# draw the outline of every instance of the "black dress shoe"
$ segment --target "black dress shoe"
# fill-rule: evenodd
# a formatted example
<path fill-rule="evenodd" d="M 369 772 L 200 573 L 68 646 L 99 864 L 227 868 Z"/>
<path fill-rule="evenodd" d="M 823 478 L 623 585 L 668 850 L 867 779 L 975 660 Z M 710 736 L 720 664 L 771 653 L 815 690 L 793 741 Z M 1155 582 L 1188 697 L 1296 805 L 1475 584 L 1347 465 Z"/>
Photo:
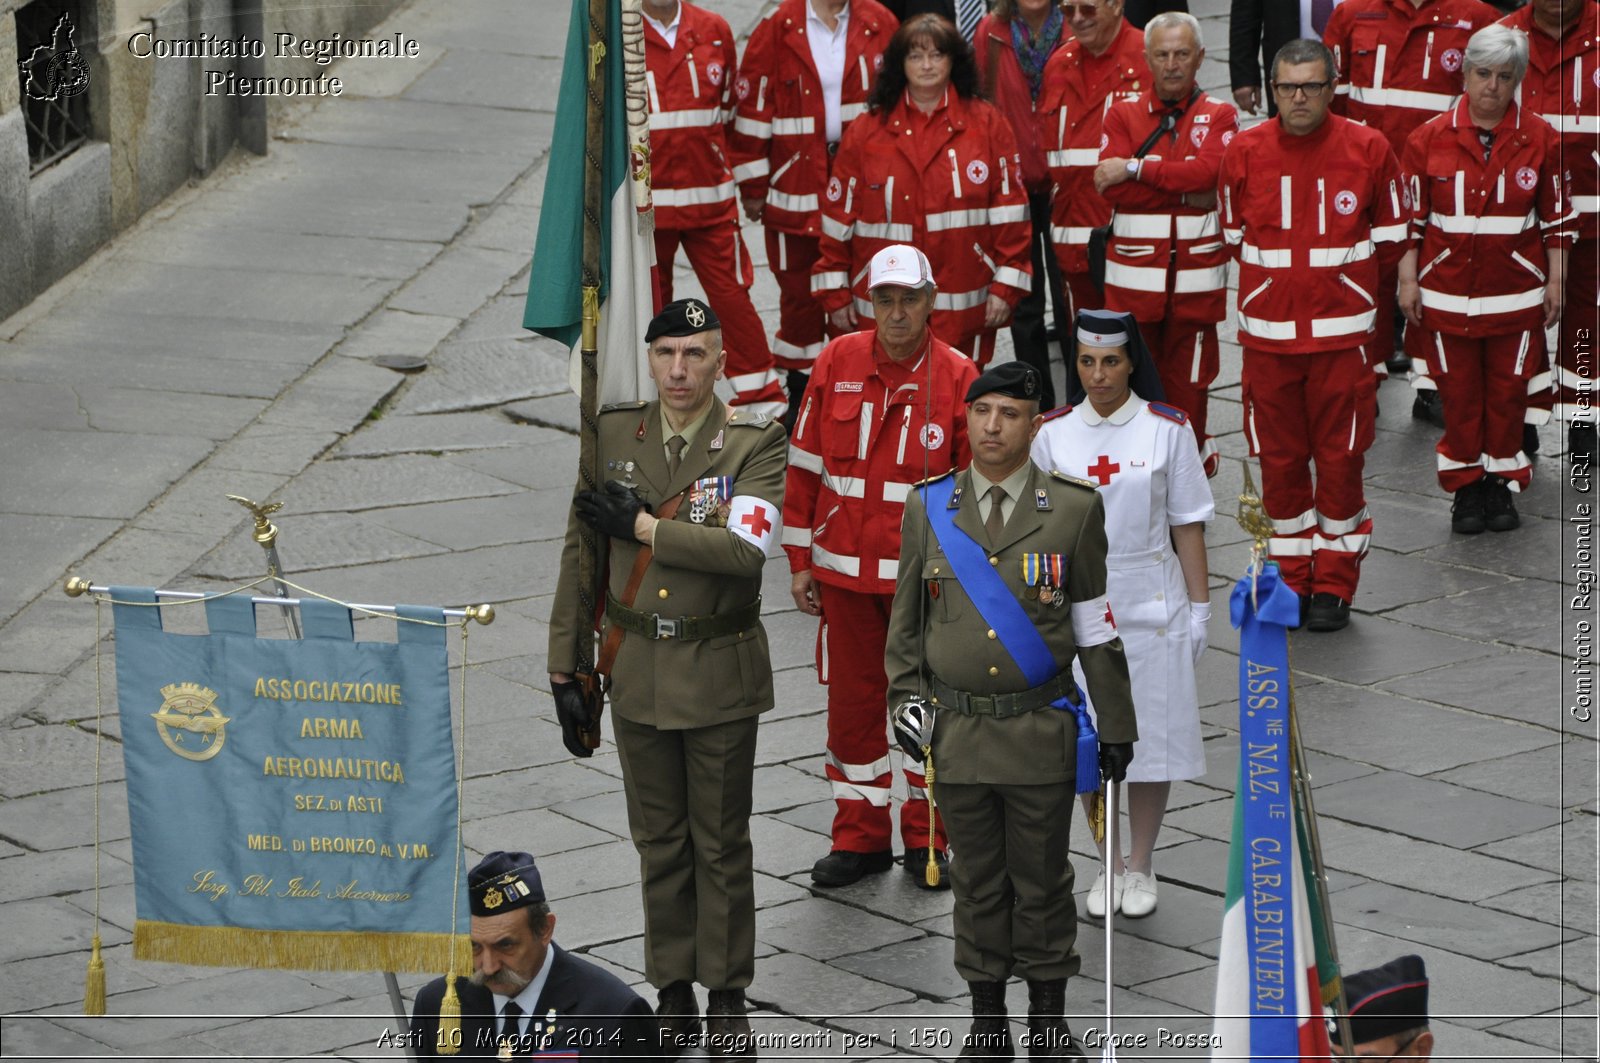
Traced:
<path fill-rule="evenodd" d="M 1515 506 L 1508 481 L 1498 476 L 1490 475 L 1481 480 L 1485 523 L 1488 529 L 1495 532 L 1503 532 L 1513 530 L 1520 526 L 1520 518 Z"/>
<path fill-rule="evenodd" d="M 673 1058 L 698 1041 L 702 1024 L 692 984 L 686 981 L 672 983 L 658 991 L 658 1004 L 656 1010 L 661 1049 L 664 1056 Z"/>
<path fill-rule="evenodd" d="M 1330 592 L 1318 592 L 1313 595 L 1307 611 L 1305 626 L 1308 631 L 1327 632 L 1341 630 L 1349 624 L 1350 603 Z"/>
<path fill-rule="evenodd" d="M 708 994 L 706 1048 L 708 1059 L 727 1063 L 739 1063 L 757 1058 L 743 989 L 726 990 L 710 990 Z"/>
<path fill-rule="evenodd" d="M 811 873 L 813 884 L 827 888 L 841 887 L 852 884 L 869 874 L 881 873 L 893 866 L 893 852 L 889 850 L 868 853 L 834 850 L 814 864 Z"/>
<path fill-rule="evenodd" d="M 948 867 L 948 860 L 944 852 L 936 850 L 934 854 L 934 866 L 937 871 L 937 884 L 930 885 L 927 880 L 928 860 L 929 850 L 924 846 L 906 850 L 903 868 L 906 873 L 919 888 L 934 891 L 951 889 L 951 883 Z"/>
<path fill-rule="evenodd" d="M 1437 391 L 1430 388 L 1416 391 L 1412 409 L 1412 419 L 1424 421 L 1442 429 L 1446 425 L 1441 400 Z"/>
<path fill-rule="evenodd" d="M 1485 482 L 1481 479 L 1456 491 L 1451 511 L 1451 525 L 1452 531 L 1459 534 L 1474 535 L 1482 533 L 1487 529 L 1483 488 Z"/>

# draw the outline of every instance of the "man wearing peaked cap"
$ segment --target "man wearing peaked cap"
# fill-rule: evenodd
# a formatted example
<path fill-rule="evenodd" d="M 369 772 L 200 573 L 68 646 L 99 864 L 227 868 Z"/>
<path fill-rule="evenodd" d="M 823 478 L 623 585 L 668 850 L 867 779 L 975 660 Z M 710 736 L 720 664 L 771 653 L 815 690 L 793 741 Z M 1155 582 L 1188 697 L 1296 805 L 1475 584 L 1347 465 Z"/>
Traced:
<path fill-rule="evenodd" d="M 1404 955 L 1381 966 L 1347 975 L 1343 977 L 1355 1057 L 1423 1061 L 1430 1060 L 1434 1041 L 1428 1018 L 1428 982 L 1424 961 L 1418 955 Z M 1337 1031 L 1333 1030 L 1333 1041 L 1338 1044 Z"/>
<path fill-rule="evenodd" d="M 459 978 L 455 986 L 460 1005 L 459 1033 L 447 1025 L 445 1035 L 460 1059 L 512 1059 L 542 1052 L 574 1054 L 582 1058 L 659 1059 L 655 1022 L 648 1004 L 615 976 L 559 948 L 552 940 L 557 917 L 549 909 L 534 858 L 525 852 L 491 852 L 467 874 L 474 970 L 470 978 Z M 446 988 L 443 977 L 427 984 L 417 993 L 409 1041 L 421 1057 L 441 1056 L 439 1010 Z"/>
<path fill-rule="evenodd" d="M 885 655 L 890 709 L 921 700 L 933 714 L 934 791 L 951 841 L 955 969 L 971 988 L 973 1019 L 962 1057 L 1014 1058 L 1006 1001 L 1007 981 L 1015 975 L 1028 983 L 1028 1058 L 1084 1059 L 1064 1019 L 1067 980 L 1080 969 L 1069 842 L 1078 771 L 1122 780 L 1138 737 L 1123 647 L 1106 600 L 1104 509 L 1093 485 L 1047 472 L 1031 461 L 1028 449 L 1040 425 L 1041 378 L 1033 366 L 1012 361 L 991 367 L 967 389 L 967 430 L 973 456 L 969 467 L 919 485 L 906 500 L 899 566 Z M 1090 748 L 1079 767 L 1074 660 L 1080 662 L 1099 717 L 1099 764 Z"/>
<path fill-rule="evenodd" d="M 758 716 L 774 705 L 768 641 L 760 618 L 762 566 L 780 534 L 787 438 L 781 424 L 767 415 L 725 406 L 712 390 L 726 360 L 716 314 L 700 299 L 670 302 L 647 327 L 646 363 L 659 395 L 655 401 L 614 404 L 599 410 L 595 458 L 604 489 L 575 491 L 550 619 L 547 667 L 567 749 L 580 757 L 591 754 L 583 735 L 598 738 L 577 669 L 578 647 L 595 638 L 592 614 L 579 609 L 579 529 L 584 523 L 596 531 L 598 568 L 607 574 L 596 673 L 610 678 L 611 723 L 622 772 L 631 838 L 639 854 L 646 978 L 658 991 L 657 1014 L 668 1048 L 684 1048 L 703 1029 L 694 984 L 707 988 L 706 1047 L 711 1058 L 745 1058 L 751 1042 L 744 991 L 755 975 L 755 901 L 750 818 Z"/>
<path fill-rule="evenodd" d="M 826 888 L 844 887 L 893 866 L 895 753 L 886 739 L 883 653 L 899 555 L 904 498 L 916 482 L 963 466 L 970 458 L 961 396 L 978 371 L 970 359 L 941 341 L 929 326 L 937 290 L 931 265 L 918 248 L 896 244 L 879 249 L 870 259 L 868 285 L 876 327 L 835 338 L 820 354 L 794 425 L 787 478 L 783 543 L 791 564 L 791 595 L 801 611 L 821 621 L 818 680 L 826 683 L 827 730 L 824 772 L 835 802 L 829 850 L 812 867 L 812 883 Z M 912 882 L 925 889 L 949 888 L 944 827 L 929 806 L 921 757 L 902 762 L 907 797 L 899 811 L 899 838 L 906 852 L 902 866 Z"/>

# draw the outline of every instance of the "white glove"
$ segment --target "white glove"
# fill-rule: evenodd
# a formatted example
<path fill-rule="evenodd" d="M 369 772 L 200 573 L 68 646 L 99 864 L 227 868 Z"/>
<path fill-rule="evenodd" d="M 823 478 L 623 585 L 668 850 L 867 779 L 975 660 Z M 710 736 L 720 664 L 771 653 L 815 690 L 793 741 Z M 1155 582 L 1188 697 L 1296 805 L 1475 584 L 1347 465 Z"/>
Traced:
<path fill-rule="evenodd" d="M 1207 626 L 1211 617 L 1212 607 L 1210 601 L 1196 602 L 1190 601 L 1191 616 L 1190 630 L 1193 653 L 1193 661 L 1197 664 L 1208 644 L 1207 635 Z"/>

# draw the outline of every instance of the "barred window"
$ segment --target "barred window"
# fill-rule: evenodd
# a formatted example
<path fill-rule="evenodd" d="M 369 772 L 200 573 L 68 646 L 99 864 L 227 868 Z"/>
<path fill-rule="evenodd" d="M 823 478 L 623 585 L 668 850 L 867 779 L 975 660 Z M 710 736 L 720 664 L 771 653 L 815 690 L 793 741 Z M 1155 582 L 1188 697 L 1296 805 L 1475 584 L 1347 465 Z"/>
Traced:
<path fill-rule="evenodd" d="M 88 63 L 79 49 L 92 46 L 93 42 L 80 39 L 82 31 L 78 0 L 33 0 L 17 9 L 15 13 L 23 111 L 32 173 L 36 174 L 73 151 L 91 136 L 88 87 Z"/>

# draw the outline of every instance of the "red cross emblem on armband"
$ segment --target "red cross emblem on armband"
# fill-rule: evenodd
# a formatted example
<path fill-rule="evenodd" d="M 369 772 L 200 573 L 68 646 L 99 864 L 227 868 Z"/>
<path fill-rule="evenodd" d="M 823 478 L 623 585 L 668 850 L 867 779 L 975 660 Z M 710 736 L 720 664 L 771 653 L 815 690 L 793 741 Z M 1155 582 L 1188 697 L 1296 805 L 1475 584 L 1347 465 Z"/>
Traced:
<path fill-rule="evenodd" d="M 759 538 L 765 535 L 773 526 L 766 516 L 764 507 L 756 507 L 740 519 L 740 523 L 744 524 L 750 531 L 753 536 Z"/>

